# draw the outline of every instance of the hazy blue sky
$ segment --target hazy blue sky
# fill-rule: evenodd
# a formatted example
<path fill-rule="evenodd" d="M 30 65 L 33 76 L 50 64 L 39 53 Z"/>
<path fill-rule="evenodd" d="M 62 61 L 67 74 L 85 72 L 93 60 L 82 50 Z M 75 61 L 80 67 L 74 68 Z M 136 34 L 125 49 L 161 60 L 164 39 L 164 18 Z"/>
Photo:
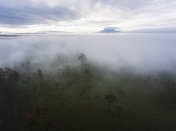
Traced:
<path fill-rule="evenodd" d="M 122 30 L 128 31 L 142 29 L 165 28 L 176 28 L 176 0 L 0 0 L 0 32 L 32 32 L 54 30 L 72 32 L 96 32 L 105 28 L 106 27 L 118 27 Z"/>

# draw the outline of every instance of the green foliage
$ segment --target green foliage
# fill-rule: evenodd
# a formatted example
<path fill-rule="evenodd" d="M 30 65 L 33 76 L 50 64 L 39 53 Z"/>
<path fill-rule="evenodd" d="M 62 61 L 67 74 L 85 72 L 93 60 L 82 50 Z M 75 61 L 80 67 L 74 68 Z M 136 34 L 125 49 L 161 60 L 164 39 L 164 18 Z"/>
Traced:
<path fill-rule="evenodd" d="M 45 70 L 43 69 L 35 69 L 30 62 L 29 62 L 18 68 L 18 71 L 7 68 L 5 69 L 0 69 L 0 100 L 1 104 L 0 109 L 0 130 L 5 131 L 75 131 L 114 131 L 118 130 L 123 131 L 140 130 L 145 131 L 161 131 L 163 130 L 172 131 L 176 130 L 175 122 L 176 120 L 176 77 L 174 74 L 162 73 L 155 75 L 143 75 L 127 72 L 114 72 L 89 64 L 84 55 L 83 54 L 78 58 L 80 61 L 82 66 L 76 66 L 70 65 L 58 69 L 56 64 L 55 68 Z"/>

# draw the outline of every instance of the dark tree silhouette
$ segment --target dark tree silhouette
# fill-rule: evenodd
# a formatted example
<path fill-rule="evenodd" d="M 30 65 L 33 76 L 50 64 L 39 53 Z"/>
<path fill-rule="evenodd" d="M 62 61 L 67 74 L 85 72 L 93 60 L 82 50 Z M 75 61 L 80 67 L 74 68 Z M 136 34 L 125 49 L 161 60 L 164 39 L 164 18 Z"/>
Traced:
<path fill-rule="evenodd" d="M 0 69 L 0 83 L 1 97 L 3 97 L 3 101 L 4 105 L 0 109 L 1 110 L 0 115 L 2 117 L 4 126 L 8 124 L 9 125 L 11 125 L 8 127 L 4 127 L 5 130 L 11 130 L 13 129 L 15 125 L 15 121 L 14 100 L 16 94 L 15 93 L 15 88 L 17 87 L 20 76 L 17 72 L 11 69 L 7 68 L 3 69 Z M 2 113 L 4 114 L 1 114 Z"/>
<path fill-rule="evenodd" d="M 108 103 L 108 107 L 107 111 L 110 112 L 110 109 L 113 102 L 116 101 L 116 96 L 112 95 L 114 94 L 112 93 L 107 95 L 106 94 L 105 99 Z"/>
<path fill-rule="evenodd" d="M 83 53 L 81 53 L 78 58 L 79 59 L 81 63 L 81 68 L 83 74 L 84 71 L 84 66 L 87 60 L 86 55 Z"/>
<path fill-rule="evenodd" d="M 82 78 L 84 78 L 84 72 L 86 74 L 88 74 L 88 69 L 86 69 L 86 65 L 85 67 L 87 59 L 85 54 L 83 53 L 81 53 L 78 58 L 81 63 L 81 66 Z M 81 91 L 81 96 L 85 95 L 84 94 L 84 85 L 85 87 L 84 82 L 83 80 L 85 79 L 82 80 Z"/>

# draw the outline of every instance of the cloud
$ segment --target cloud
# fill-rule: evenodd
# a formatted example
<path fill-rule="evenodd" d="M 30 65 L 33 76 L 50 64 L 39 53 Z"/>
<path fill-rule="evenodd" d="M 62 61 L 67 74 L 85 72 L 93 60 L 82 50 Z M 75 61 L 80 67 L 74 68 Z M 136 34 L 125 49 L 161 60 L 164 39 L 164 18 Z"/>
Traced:
<path fill-rule="evenodd" d="M 19 64 L 25 60 L 29 61 L 36 63 L 42 63 L 42 66 L 47 66 L 54 62 L 59 62 L 54 58 L 61 58 L 64 56 L 60 64 L 64 63 L 63 61 L 67 62 L 71 65 L 75 65 L 71 62 L 78 62 L 75 64 L 79 64 L 77 57 L 80 53 L 86 54 L 88 61 L 95 63 L 101 66 L 106 66 L 113 70 L 120 70 L 118 69 L 129 67 L 129 68 L 139 72 L 149 72 L 168 71 L 176 73 L 176 51 L 175 53 L 176 43 L 175 45 L 176 39 L 175 34 L 142 34 L 130 33 L 132 34 L 108 35 L 101 34 L 93 35 L 61 35 L 53 36 L 55 35 L 33 36 L 22 36 L 11 38 L 0 39 L 0 67 L 4 67 L 8 66 L 13 67 L 13 65 Z"/>
<path fill-rule="evenodd" d="M 50 7 L 41 5 L 40 7 L 26 6 L 28 7 L 16 7 L 0 6 L 0 22 L 1 24 L 12 25 L 24 25 L 35 24 L 44 23 L 52 21 L 55 21 L 75 19 L 78 17 L 76 12 L 61 6 L 54 7 Z"/>
<path fill-rule="evenodd" d="M 31 29 L 30 25 L 37 26 L 42 24 L 42 27 L 36 29 L 37 31 L 45 29 L 49 30 L 54 26 L 62 30 L 72 32 L 96 32 L 100 30 L 105 27 L 119 27 L 123 30 L 136 30 L 141 29 L 164 28 L 171 28 L 176 26 L 176 1 L 160 0 L 83 0 L 22 0 L 24 1 L 18 0 L 0 0 L 0 30 L 4 30 L 13 31 L 11 27 L 13 25 L 26 25 L 26 31 Z M 6 24 L 6 29 L 4 24 Z M 21 32 L 25 30 L 22 29 Z"/>

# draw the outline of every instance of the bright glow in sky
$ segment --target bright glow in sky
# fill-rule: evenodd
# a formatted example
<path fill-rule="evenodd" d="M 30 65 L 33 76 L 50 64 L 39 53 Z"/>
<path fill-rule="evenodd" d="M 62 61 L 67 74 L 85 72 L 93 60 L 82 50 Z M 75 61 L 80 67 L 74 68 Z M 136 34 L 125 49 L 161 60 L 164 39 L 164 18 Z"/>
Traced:
<path fill-rule="evenodd" d="M 172 28 L 176 28 L 176 0 L 12 0 L 0 0 L 0 32 L 12 32 L 23 33 L 27 32 L 50 31 L 57 31 L 76 32 L 80 33 L 81 32 L 87 33 L 92 32 L 96 32 L 102 30 L 107 27 L 117 27 L 125 31 L 131 31 L 141 29 L 149 29 Z"/>

